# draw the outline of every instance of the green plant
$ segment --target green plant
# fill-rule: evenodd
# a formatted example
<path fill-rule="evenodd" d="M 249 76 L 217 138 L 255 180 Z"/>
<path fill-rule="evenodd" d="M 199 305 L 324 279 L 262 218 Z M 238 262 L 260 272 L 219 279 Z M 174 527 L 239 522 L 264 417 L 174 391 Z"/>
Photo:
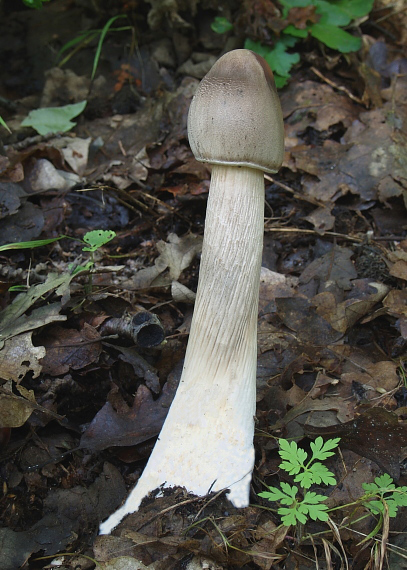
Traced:
<path fill-rule="evenodd" d="M 77 103 L 59 107 L 53 107 L 36 109 L 29 112 L 28 116 L 22 121 L 21 126 L 34 128 L 40 135 L 45 135 L 49 133 L 67 132 L 77 124 L 70 120 L 82 113 L 86 106 L 87 102 L 86 100 Z"/>
<path fill-rule="evenodd" d="M 309 518 L 314 520 L 327 521 L 331 512 L 353 506 L 366 508 L 369 514 L 379 517 L 376 526 L 363 542 L 377 534 L 382 527 L 385 517 L 393 518 L 397 516 L 398 508 L 407 505 L 407 487 L 397 487 L 390 476 L 386 474 L 376 477 L 373 483 L 362 483 L 365 492 L 360 498 L 353 502 L 330 509 L 324 503 L 327 497 L 308 490 L 313 484 L 335 485 L 336 481 L 333 473 L 328 468 L 320 462 L 335 454 L 332 450 L 338 446 L 340 438 L 330 439 L 325 442 L 320 436 L 310 444 L 312 454 L 310 458 L 307 452 L 294 442 L 289 442 L 283 438 L 279 440 L 280 449 L 279 454 L 283 460 L 279 467 L 294 477 L 294 482 L 300 483 L 301 495 L 297 486 L 293 486 L 283 481 L 279 487 L 269 487 L 268 491 L 260 492 L 259 496 L 280 504 L 277 513 L 281 516 L 282 524 L 288 527 L 298 523 L 305 524 Z M 352 524 L 350 517 L 348 527 Z"/>
<path fill-rule="evenodd" d="M 305 450 L 297 446 L 296 442 L 289 442 L 283 438 L 279 440 L 280 449 L 279 454 L 283 461 L 279 467 L 294 476 L 294 482 L 298 482 L 301 487 L 306 490 L 315 484 L 335 485 L 336 481 L 333 473 L 320 462 L 335 454 L 332 450 L 338 446 L 340 438 L 331 439 L 324 442 L 321 436 L 310 444 L 312 454 L 310 458 Z M 303 494 L 303 498 L 298 498 L 299 488 L 282 481 L 281 488 L 269 487 L 269 491 L 261 492 L 259 496 L 274 502 L 279 502 L 282 506 L 277 511 L 282 517 L 282 525 L 287 526 L 295 525 L 297 522 L 305 524 L 309 517 L 315 520 L 328 521 L 328 508 L 324 503 L 327 497 L 308 490 Z"/>
<path fill-rule="evenodd" d="M 90 260 L 84 265 L 71 266 L 72 275 L 74 275 L 82 271 L 89 271 L 89 277 L 87 286 L 85 290 L 88 295 L 92 292 L 93 284 L 93 279 L 91 271 L 95 264 L 94 252 L 113 239 L 117 234 L 111 230 L 93 230 L 85 234 L 82 241 L 84 245 L 82 251 L 90 253 Z"/>
<path fill-rule="evenodd" d="M 117 234 L 111 230 L 93 230 L 86 233 L 81 241 L 83 245 L 82 251 L 90 253 L 90 260 L 84 265 L 70 265 L 71 274 L 75 275 L 83 271 L 89 271 L 95 266 L 94 252 L 113 239 Z M 60 240 L 64 238 L 69 239 L 76 239 L 65 235 L 63 235 L 56 238 L 13 243 L 7 244 L 0 246 L 0 251 L 30 249 L 47 245 Z M 92 275 L 90 272 L 88 287 L 90 292 L 92 289 Z M 21 286 L 14 286 L 14 288 L 10 288 L 10 290 L 19 290 Z"/>
<path fill-rule="evenodd" d="M 27 6 L 31 8 L 38 9 L 42 8 L 43 3 L 50 1 L 51 0 L 23 0 L 23 3 Z"/>
<path fill-rule="evenodd" d="M 49 133 L 66 132 L 73 128 L 77 124 L 70 120 L 82 113 L 87 104 L 87 99 L 80 102 L 60 107 L 53 107 L 36 109 L 31 111 L 26 118 L 22 121 L 21 126 L 34 128 L 41 135 L 45 135 Z M 112 28 L 112 26 L 117 19 L 127 17 L 126 15 L 122 14 L 110 18 L 103 28 L 98 30 L 89 30 L 81 33 L 75 38 L 64 45 L 59 52 L 58 57 L 71 48 L 70 53 L 58 64 L 61 66 L 67 62 L 74 53 L 97 37 L 99 38 L 93 63 L 91 78 L 92 81 L 95 76 L 99 62 L 104 40 L 108 32 L 114 31 L 133 30 L 133 26 L 125 26 L 118 28 Z M 27 4 L 35 8 L 41 8 L 41 1 L 50 1 L 48 0 L 24 0 Z M 0 124 L 8 128 L 4 121 L 0 118 Z"/>
<path fill-rule="evenodd" d="M 77 265 L 73 271 L 74 274 L 86 270 L 90 270 L 95 265 L 94 252 L 107 243 L 113 239 L 116 235 L 115 231 L 109 230 L 92 230 L 85 234 L 82 241 L 83 245 L 82 251 L 90 253 L 90 259 L 85 266 Z"/>
<path fill-rule="evenodd" d="M 133 30 L 133 26 L 124 26 L 117 28 L 113 28 L 112 26 L 118 19 L 127 17 L 126 15 L 120 14 L 109 19 L 107 23 L 100 29 L 83 31 L 76 37 L 66 43 L 60 50 L 58 54 L 58 58 L 64 53 L 69 50 L 71 50 L 65 58 L 58 63 L 61 68 L 77 51 L 91 42 L 99 36 L 98 42 L 94 59 L 91 77 L 92 81 L 94 79 L 100 58 L 103 43 L 108 32 L 118 32 L 122 31 Z"/>
<path fill-rule="evenodd" d="M 371 483 L 363 483 L 362 486 L 366 493 L 360 499 L 364 506 L 374 515 L 379 515 L 382 517 L 387 509 L 390 518 L 397 517 L 398 507 L 407 506 L 407 486 L 396 487 L 391 476 L 386 473 L 375 478 L 375 482 Z"/>
<path fill-rule="evenodd" d="M 217 16 L 218 17 L 215 17 L 213 23 L 212 21 L 211 27 L 213 31 L 219 34 L 227 33 L 233 29 L 233 24 L 226 18 Z"/>
<path fill-rule="evenodd" d="M 300 56 L 298 52 L 291 53 L 287 51 L 290 48 L 294 47 L 298 39 L 292 36 L 286 35 L 275 41 L 273 48 L 254 41 L 250 39 L 246 39 L 244 47 L 251 50 L 260 55 L 266 60 L 273 72 L 277 88 L 283 87 L 287 82 L 291 75 L 291 68 L 300 61 Z"/>
<path fill-rule="evenodd" d="M 1 125 L 5 128 L 6 128 L 9 133 L 11 133 L 11 130 L 10 129 L 2 117 L 0 115 L 0 125 Z"/>
<path fill-rule="evenodd" d="M 361 39 L 352 35 L 343 28 L 368 15 L 372 9 L 374 0 L 279 0 L 283 7 L 282 17 L 288 23 L 279 36 L 275 35 L 272 46 L 264 45 L 247 38 L 244 48 L 254 51 L 265 58 L 274 74 L 277 87 L 283 87 L 289 79 L 292 66 L 299 62 L 300 56 L 298 52 L 291 53 L 286 50 L 294 47 L 297 42 L 311 36 L 330 48 L 337 50 L 342 53 L 347 53 L 359 50 L 361 46 Z M 215 18 L 211 28 L 218 33 L 223 33 L 231 29 L 232 24 L 225 18 Z"/>

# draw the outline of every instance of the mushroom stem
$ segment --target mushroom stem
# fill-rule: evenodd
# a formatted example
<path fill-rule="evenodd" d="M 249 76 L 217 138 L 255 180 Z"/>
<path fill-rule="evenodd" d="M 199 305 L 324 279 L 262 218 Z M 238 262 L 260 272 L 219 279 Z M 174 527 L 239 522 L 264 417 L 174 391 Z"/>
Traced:
<path fill-rule="evenodd" d="M 185 362 L 179 387 L 149 461 L 137 484 L 122 507 L 110 516 L 100 527 L 101 534 L 109 534 L 126 515 L 136 511 L 145 496 L 158 487 L 182 486 L 192 493 L 202 497 L 211 491 L 230 489 L 228 497 L 237 508 L 247 506 L 249 502 L 249 488 L 254 462 L 253 436 L 256 393 L 258 295 L 262 250 L 264 209 L 264 177 L 261 170 L 244 166 L 229 166 L 213 165 L 197 294 Z"/>

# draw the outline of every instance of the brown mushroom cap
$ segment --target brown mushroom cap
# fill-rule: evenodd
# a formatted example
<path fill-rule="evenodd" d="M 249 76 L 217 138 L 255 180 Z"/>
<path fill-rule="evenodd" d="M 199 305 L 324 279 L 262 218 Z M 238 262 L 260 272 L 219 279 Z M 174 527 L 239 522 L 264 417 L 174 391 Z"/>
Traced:
<path fill-rule="evenodd" d="M 247 166 L 269 172 L 276 172 L 282 164 L 284 152 L 284 128 L 281 108 L 272 73 L 266 61 L 260 56 L 249 50 L 239 49 L 227 53 L 218 60 L 201 82 L 191 103 L 188 119 L 188 135 L 191 148 L 197 160 L 214 164 Z"/>

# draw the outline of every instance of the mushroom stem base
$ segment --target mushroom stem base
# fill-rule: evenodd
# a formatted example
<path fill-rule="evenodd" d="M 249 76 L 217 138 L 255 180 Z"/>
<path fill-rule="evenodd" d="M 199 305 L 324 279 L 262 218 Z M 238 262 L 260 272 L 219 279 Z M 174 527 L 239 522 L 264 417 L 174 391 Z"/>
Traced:
<path fill-rule="evenodd" d="M 108 534 L 127 515 L 137 510 L 142 500 L 148 493 L 161 486 L 167 487 L 180 486 L 199 496 L 204 496 L 211 491 L 230 489 L 228 497 L 236 507 L 246 507 L 249 502 L 249 490 L 254 461 L 253 441 L 256 387 L 258 298 L 263 236 L 264 204 L 264 177 L 261 171 L 246 167 L 216 165 L 213 169 L 208 205 L 197 296 L 183 371 L 178 389 L 161 432 L 143 474 L 123 506 L 110 516 L 100 527 L 101 534 Z"/>

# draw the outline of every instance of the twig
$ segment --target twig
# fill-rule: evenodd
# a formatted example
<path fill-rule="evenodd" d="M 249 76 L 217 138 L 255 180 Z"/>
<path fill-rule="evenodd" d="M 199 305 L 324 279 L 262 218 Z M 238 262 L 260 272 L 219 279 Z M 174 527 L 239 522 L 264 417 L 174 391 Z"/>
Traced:
<path fill-rule="evenodd" d="M 271 228 L 265 227 L 265 231 L 269 232 L 290 233 L 306 234 L 322 236 L 328 236 L 355 242 L 360 243 L 364 243 L 365 241 L 364 239 L 358 238 L 335 232 L 326 231 L 322 234 L 314 230 L 309 229 L 287 228 Z"/>
<path fill-rule="evenodd" d="M 319 207 L 326 207 L 326 204 L 321 202 L 316 199 L 301 195 L 297 193 L 291 188 L 285 184 L 277 181 L 267 174 L 265 173 L 264 178 L 269 181 L 293 195 L 293 197 L 299 200 L 305 201 Z"/>
<path fill-rule="evenodd" d="M 311 70 L 321 79 L 329 85 L 334 88 L 345 93 L 349 98 L 356 102 L 365 106 L 364 102 L 359 98 L 354 95 L 345 87 L 337 84 L 326 77 L 317 69 L 315 67 L 311 67 Z"/>

